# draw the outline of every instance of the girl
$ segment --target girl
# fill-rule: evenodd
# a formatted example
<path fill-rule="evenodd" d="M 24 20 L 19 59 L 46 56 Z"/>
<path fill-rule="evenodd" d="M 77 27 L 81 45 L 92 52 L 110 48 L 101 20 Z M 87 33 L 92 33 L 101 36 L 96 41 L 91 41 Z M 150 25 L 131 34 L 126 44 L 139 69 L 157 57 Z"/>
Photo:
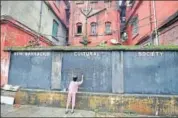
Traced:
<path fill-rule="evenodd" d="M 65 112 L 67 115 L 68 111 L 68 107 L 70 104 L 72 98 L 72 108 L 71 113 L 74 113 L 75 102 L 76 94 L 78 91 L 79 84 L 80 86 L 83 82 L 83 74 L 82 76 L 82 80 L 79 82 L 77 82 L 78 77 L 77 79 L 77 77 L 73 77 L 73 81 L 70 82 L 69 87 L 68 95 L 66 108 L 66 112 Z"/>

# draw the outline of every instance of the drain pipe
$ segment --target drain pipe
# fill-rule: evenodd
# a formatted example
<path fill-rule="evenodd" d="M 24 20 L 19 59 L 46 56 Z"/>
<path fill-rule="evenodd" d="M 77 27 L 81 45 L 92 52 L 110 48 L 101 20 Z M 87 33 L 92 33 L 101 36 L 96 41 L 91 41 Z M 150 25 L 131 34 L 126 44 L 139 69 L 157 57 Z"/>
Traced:
<path fill-rule="evenodd" d="M 153 12 L 154 16 L 154 24 L 156 36 L 154 42 L 155 45 L 159 45 L 159 40 L 158 37 L 159 39 L 158 35 L 157 24 L 156 11 L 155 7 L 156 9 L 155 4 L 155 0 L 152 0 L 153 8 L 153 10 L 154 14 Z"/>
<path fill-rule="evenodd" d="M 42 13 L 43 1 L 41 1 L 40 12 L 39 27 L 38 28 L 38 36 L 37 43 L 39 43 L 39 41 L 41 30 L 41 25 L 42 17 Z"/>

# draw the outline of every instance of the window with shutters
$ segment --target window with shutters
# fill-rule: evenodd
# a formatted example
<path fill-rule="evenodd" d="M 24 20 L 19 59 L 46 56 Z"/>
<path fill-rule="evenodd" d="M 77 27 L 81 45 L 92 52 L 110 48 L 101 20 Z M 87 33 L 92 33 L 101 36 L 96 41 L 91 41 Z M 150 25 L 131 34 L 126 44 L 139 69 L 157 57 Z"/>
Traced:
<path fill-rule="evenodd" d="M 105 25 L 105 33 L 108 34 L 112 34 L 111 29 L 111 22 L 106 22 Z"/>
<path fill-rule="evenodd" d="M 97 35 L 97 25 L 94 21 L 92 24 L 91 22 L 91 35 Z"/>
<path fill-rule="evenodd" d="M 59 25 L 56 20 L 53 20 L 53 24 L 52 35 L 53 38 L 57 39 L 58 29 Z"/>

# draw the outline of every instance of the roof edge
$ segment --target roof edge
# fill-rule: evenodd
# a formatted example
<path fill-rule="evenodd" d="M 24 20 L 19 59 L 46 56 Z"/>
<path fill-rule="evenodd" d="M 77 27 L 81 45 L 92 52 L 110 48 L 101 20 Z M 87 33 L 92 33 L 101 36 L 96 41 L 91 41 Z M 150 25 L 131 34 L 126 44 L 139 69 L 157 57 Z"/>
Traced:
<path fill-rule="evenodd" d="M 27 26 L 16 20 L 11 16 L 7 15 L 2 15 L 1 18 L 1 24 L 11 23 L 12 24 L 16 26 L 16 28 L 17 28 L 25 32 L 34 37 L 39 35 L 39 33 L 38 33 Z M 49 44 L 50 45 L 56 45 L 46 37 L 42 35 L 39 36 L 43 39 L 40 39 L 40 40 L 45 42 Z"/>

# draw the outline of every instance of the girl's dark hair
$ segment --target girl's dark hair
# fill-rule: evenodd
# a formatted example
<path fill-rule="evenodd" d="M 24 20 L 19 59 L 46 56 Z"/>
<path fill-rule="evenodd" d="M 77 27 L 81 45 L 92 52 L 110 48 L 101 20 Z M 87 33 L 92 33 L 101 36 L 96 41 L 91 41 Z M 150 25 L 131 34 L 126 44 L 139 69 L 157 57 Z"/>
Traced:
<path fill-rule="evenodd" d="M 74 82 L 77 81 L 78 78 L 77 77 L 73 77 L 73 80 Z"/>

